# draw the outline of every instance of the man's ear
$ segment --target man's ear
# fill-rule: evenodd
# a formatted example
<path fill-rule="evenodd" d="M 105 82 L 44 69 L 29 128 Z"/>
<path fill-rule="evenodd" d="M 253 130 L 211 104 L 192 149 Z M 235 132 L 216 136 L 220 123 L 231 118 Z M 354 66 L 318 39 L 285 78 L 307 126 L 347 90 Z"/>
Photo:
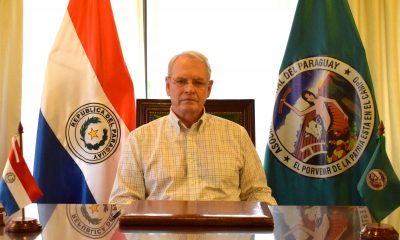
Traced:
<path fill-rule="evenodd" d="M 166 85 L 164 86 L 166 86 L 166 90 L 167 96 L 170 96 L 170 83 L 168 77 L 169 76 L 165 77 L 165 81 Z"/>
<path fill-rule="evenodd" d="M 208 85 L 209 83 L 208 88 L 208 94 L 207 98 L 210 96 L 213 84 L 214 81 L 213 80 L 209 80 L 209 81 Z"/>

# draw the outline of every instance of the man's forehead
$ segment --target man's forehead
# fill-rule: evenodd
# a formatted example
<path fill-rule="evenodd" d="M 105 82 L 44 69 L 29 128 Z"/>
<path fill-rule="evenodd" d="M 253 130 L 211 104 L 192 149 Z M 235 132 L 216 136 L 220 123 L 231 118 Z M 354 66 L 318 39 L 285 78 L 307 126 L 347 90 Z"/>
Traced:
<path fill-rule="evenodd" d="M 186 64 L 188 63 L 193 64 L 197 64 L 204 65 L 205 69 L 206 67 L 206 63 L 202 60 L 201 59 L 194 56 L 188 55 L 184 55 L 177 57 L 177 58 L 174 62 L 173 67 L 179 64 Z"/>
<path fill-rule="evenodd" d="M 183 55 L 178 57 L 177 57 L 172 66 L 171 71 L 170 73 L 171 77 L 176 78 L 178 77 L 190 79 L 201 79 L 208 80 L 209 78 L 209 72 L 208 72 L 206 63 L 202 60 L 201 59 L 194 56 L 188 55 Z"/>
<path fill-rule="evenodd" d="M 175 80 L 199 80 L 203 81 L 202 80 L 206 81 L 206 78 L 201 76 L 194 76 L 176 75 L 178 76 L 173 76 L 172 79 Z"/>

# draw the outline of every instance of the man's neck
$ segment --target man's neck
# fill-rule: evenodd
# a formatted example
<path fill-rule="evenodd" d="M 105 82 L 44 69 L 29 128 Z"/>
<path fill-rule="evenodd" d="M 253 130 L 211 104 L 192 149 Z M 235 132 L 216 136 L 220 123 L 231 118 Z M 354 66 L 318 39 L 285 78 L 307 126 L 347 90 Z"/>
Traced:
<path fill-rule="evenodd" d="M 202 116 L 204 112 L 204 110 L 197 115 L 190 113 L 185 114 L 182 116 L 183 115 L 178 115 L 175 111 L 174 113 L 185 127 L 189 129 L 193 126 L 192 125 L 196 123 Z"/>

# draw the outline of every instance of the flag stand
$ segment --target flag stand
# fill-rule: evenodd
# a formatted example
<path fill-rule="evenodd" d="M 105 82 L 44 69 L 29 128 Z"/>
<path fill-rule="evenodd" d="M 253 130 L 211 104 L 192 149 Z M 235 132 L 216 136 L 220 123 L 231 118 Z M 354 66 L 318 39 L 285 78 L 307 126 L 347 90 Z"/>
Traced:
<path fill-rule="evenodd" d="M 6 224 L 4 223 L 5 209 L 3 207 L 0 207 L 0 226 L 4 226 Z"/>
<path fill-rule="evenodd" d="M 397 240 L 399 239 L 399 235 L 392 225 L 379 222 L 377 223 L 372 223 L 366 224 L 363 228 L 360 233 L 360 239 L 363 240 L 377 239 L 392 240 Z M 381 120 L 378 130 L 378 136 L 382 136 L 384 133 L 384 125 L 382 121 Z"/>
<path fill-rule="evenodd" d="M 25 215 L 25 208 L 21 209 L 22 216 L 11 220 L 10 223 L 7 224 L 6 229 L 7 232 L 18 233 L 29 233 L 41 231 L 42 227 L 40 223 L 36 219 L 32 218 L 26 218 Z M 21 122 L 19 125 L 18 132 L 20 136 L 20 142 L 21 150 L 23 150 L 23 143 L 22 138 L 23 128 Z"/>

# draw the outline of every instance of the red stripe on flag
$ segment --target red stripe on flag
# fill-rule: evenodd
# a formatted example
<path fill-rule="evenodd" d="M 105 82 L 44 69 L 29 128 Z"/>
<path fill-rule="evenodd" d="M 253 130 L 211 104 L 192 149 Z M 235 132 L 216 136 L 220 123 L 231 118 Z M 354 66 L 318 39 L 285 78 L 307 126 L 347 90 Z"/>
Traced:
<path fill-rule="evenodd" d="M 70 0 L 68 8 L 69 14 L 81 43 L 84 49 L 100 83 L 105 93 L 116 110 L 125 123 L 129 130 L 135 129 L 136 120 L 133 85 L 128 70 L 124 61 L 110 2 L 109 0 L 97 1 L 90 1 Z"/>
<path fill-rule="evenodd" d="M 34 178 L 30 172 L 28 167 L 23 157 L 23 155 L 20 147 L 16 139 L 14 139 L 12 144 L 14 146 L 11 150 L 9 156 L 9 162 L 18 178 L 23 186 L 28 195 L 32 202 L 33 202 L 37 200 L 43 196 L 43 194 L 37 184 Z M 17 153 L 19 162 L 17 162 L 17 157 L 14 152 L 14 147 L 15 149 Z"/>

